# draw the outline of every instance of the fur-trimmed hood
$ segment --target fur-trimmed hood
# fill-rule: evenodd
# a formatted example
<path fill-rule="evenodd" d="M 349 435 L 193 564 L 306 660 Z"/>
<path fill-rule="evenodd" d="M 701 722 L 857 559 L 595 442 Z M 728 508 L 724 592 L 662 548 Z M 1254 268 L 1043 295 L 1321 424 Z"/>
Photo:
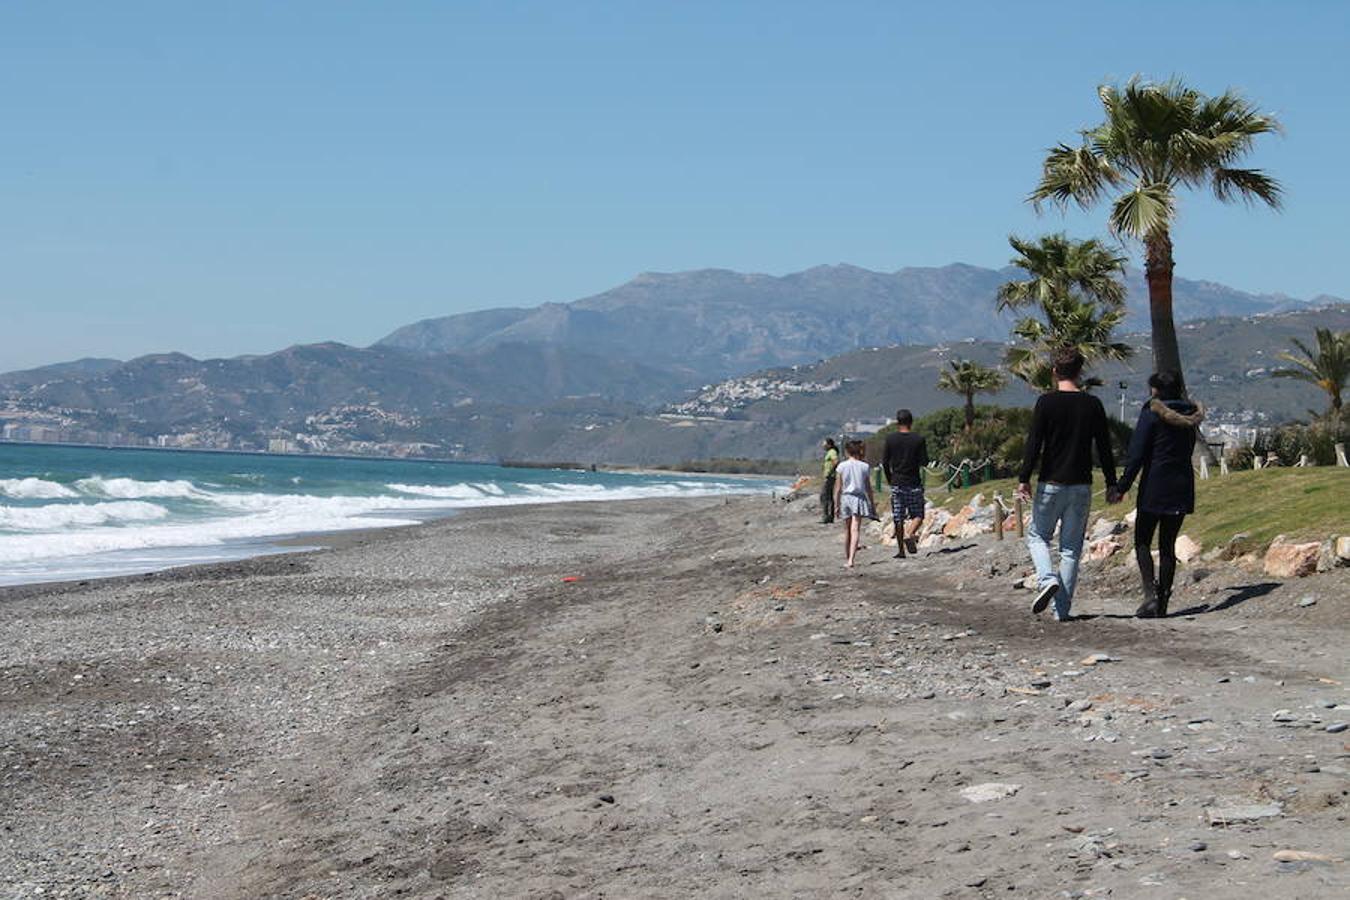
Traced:
<path fill-rule="evenodd" d="M 1170 406 L 1162 400 L 1155 397 L 1149 401 L 1148 408 L 1158 416 L 1164 423 L 1177 427 L 1197 428 L 1204 419 L 1204 408 L 1196 403 L 1193 412 L 1188 413 L 1182 412 Z"/>

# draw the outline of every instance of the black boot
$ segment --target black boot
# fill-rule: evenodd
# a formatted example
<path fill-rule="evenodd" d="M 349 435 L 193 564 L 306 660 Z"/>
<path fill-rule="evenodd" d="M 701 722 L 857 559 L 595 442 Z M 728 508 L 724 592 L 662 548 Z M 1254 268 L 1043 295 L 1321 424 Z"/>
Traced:
<path fill-rule="evenodd" d="M 1139 618 L 1154 618 L 1159 617 L 1163 614 L 1158 606 L 1160 602 L 1157 587 L 1149 580 L 1144 583 L 1143 588 L 1144 602 L 1136 609 L 1135 616 Z"/>
<path fill-rule="evenodd" d="M 1171 592 L 1170 589 L 1166 590 L 1160 589 L 1157 595 L 1157 617 L 1166 617 L 1168 614 L 1168 607 Z"/>

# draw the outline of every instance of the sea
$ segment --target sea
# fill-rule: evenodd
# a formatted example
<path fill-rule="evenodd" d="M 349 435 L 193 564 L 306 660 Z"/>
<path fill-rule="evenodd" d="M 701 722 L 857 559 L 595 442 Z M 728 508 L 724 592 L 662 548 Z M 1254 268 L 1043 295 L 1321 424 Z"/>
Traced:
<path fill-rule="evenodd" d="M 469 463 L 104 448 L 27 444 L 0 444 L 0 585 L 83 579 L 149 572 L 177 566 L 237 559 L 296 549 L 293 537 L 338 531 L 408 525 L 450 515 L 467 508 L 544 503 L 765 493 L 783 489 L 784 483 L 766 479 L 504 467 Z"/>

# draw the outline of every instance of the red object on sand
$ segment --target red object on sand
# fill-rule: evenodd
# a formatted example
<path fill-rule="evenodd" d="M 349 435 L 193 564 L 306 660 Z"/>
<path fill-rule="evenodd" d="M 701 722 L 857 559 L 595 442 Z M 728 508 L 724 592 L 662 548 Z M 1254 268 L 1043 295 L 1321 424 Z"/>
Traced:
<path fill-rule="evenodd" d="M 561 580 L 566 583 L 577 582 L 581 580 L 581 576 L 564 576 Z"/>

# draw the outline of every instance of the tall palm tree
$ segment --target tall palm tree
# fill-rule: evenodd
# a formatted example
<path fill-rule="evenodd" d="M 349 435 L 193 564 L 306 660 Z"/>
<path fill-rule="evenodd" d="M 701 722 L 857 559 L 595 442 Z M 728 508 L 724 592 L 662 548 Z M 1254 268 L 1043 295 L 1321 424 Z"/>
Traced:
<path fill-rule="evenodd" d="M 939 374 L 937 385 L 939 389 L 964 396 L 965 400 L 965 430 L 970 431 L 973 427 L 975 419 L 974 396 L 979 393 L 997 393 L 1007 384 L 1005 376 L 996 369 L 990 368 L 969 360 L 955 360 L 950 362 L 951 371 L 944 371 Z"/>
<path fill-rule="evenodd" d="M 1231 89 L 1210 98 L 1177 79 L 1156 83 L 1134 78 L 1121 87 L 1103 84 L 1097 91 L 1105 114 L 1104 122 L 1082 131 L 1079 146 L 1062 143 L 1047 152 L 1040 181 L 1028 199 L 1039 208 L 1047 200 L 1063 208 L 1073 202 L 1087 210 L 1111 192 L 1121 191 L 1112 201 L 1108 222 L 1114 234 L 1142 241 L 1145 251 L 1145 272 L 1148 284 L 1155 370 L 1182 372 L 1172 307 L 1173 247 L 1170 236 L 1180 189 L 1208 186 L 1220 201 L 1260 202 L 1278 210 L 1282 201 L 1280 183 L 1260 170 L 1234 167 L 1252 148 L 1257 136 L 1282 130 L 1277 119 L 1259 110 Z"/>
<path fill-rule="evenodd" d="M 1316 331 L 1316 352 L 1297 338 L 1291 341 L 1302 352 L 1302 357 L 1286 352 L 1278 354 L 1279 358 L 1293 364 L 1294 368 L 1279 369 L 1272 372 L 1272 376 L 1294 378 L 1314 385 L 1327 393 L 1329 398 L 1327 417 L 1339 422 L 1342 408 L 1342 394 L 1350 377 L 1350 331 L 1334 333 L 1329 329 L 1319 327 Z"/>
<path fill-rule="evenodd" d="M 1011 236 L 1008 241 L 1017 254 L 1009 263 L 1027 273 L 1027 279 L 1007 282 L 998 289 L 999 309 L 1035 308 L 1039 316 L 1029 314 L 1018 321 L 1011 330 L 1023 343 L 1008 350 L 1005 361 L 1011 373 L 1039 390 L 1048 390 L 1054 385 L 1047 357 L 1056 349 L 1066 345 L 1077 346 L 1089 363 L 1105 359 L 1124 360 L 1133 355 L 1133 348 L 1112 338 L 1125 316 L 1125 288 L 1121 280 L 1126 260 L 1100 241 L 1071 239 L 1062 234 L 1051 234 L 1032 241 Z"/>

